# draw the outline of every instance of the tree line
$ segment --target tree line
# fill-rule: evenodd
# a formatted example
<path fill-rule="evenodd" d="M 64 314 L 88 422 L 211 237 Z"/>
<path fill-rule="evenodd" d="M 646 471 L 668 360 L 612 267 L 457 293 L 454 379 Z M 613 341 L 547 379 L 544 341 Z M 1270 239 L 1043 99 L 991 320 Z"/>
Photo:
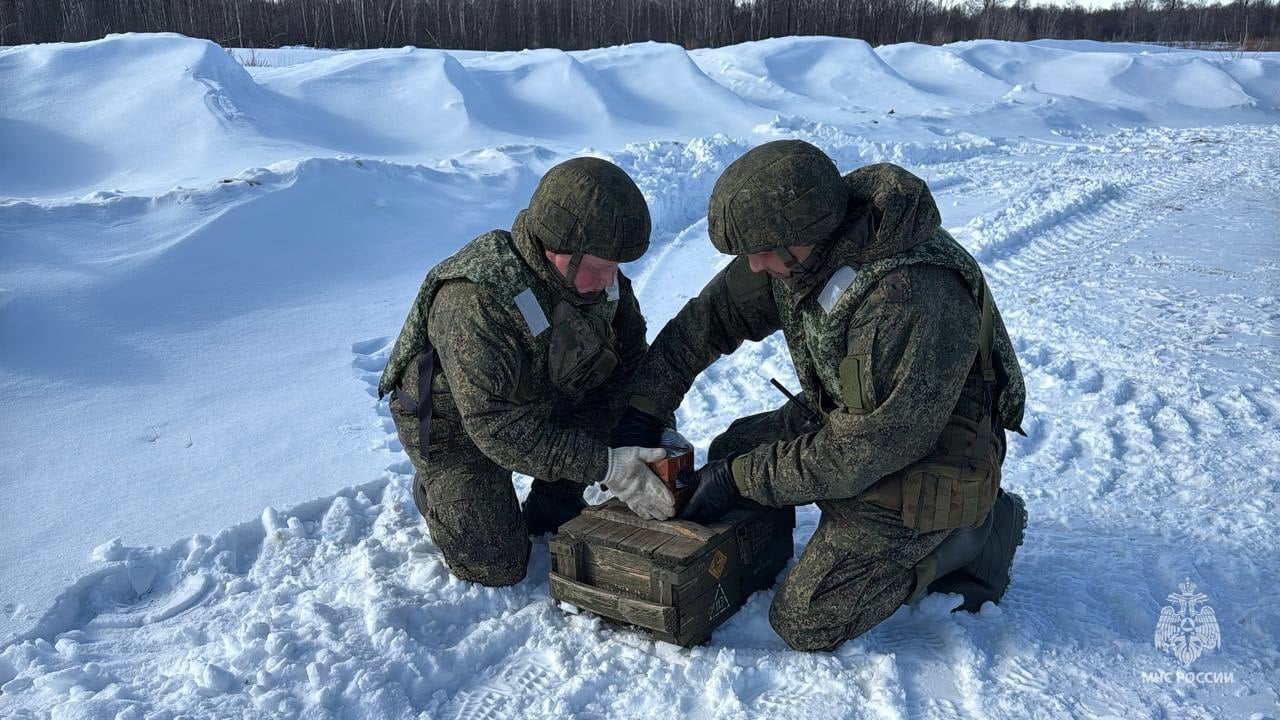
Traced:
<path fill-rule="evenodd" d="M 789 35 L 822 35 L 861 38 L 874 45 L 913 41 L 934 44 L 977 38 L 1020 40 L 1045 38 L 1141 41 L 1192 45 L 1210 43 L 1243 50 L 1280 48 L 1280 0 L 1237 0 L 1223 5 L 1183 0 L 1132 0 L 1111 9 L 1087 9 L 1077 5 L 1031 5 L 1024 0 L 885 0 L 0 0 L 0 45 L 96 39 L 110 33 L 171 31 L 209 39 L 225 46 L 267 48 L 294 45 L 334 48 L 398 47 L 406 45 L 454 49 L 501 50 L 548 47 L 582 49 L 649 40 L 672 43 L 691 49 Z"/>

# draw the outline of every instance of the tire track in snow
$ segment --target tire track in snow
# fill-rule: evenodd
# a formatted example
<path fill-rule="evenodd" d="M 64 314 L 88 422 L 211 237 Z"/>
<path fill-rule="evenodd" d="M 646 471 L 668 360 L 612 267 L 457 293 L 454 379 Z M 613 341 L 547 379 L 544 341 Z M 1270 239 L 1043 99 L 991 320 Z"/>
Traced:
<path fill-rule="evenodd" d="M 1112 410 L 1099 424 L 1111 429 L 1109 450 L 1121 461 L 1136 451 L 1141 455 L 1156 455 L 1175 442 L 1197 442 L 1225 419 L 1217 406 L 1158 385 L 1151 386 L 1152 377 L 1135 373 L 1133 347 L 1112 337 L 1089 336 L 1095 326 L 1080 316 L 1092 309 L 1077 297 L 1112 276 L 1123 276 L 1124 269 L 1102 261 L 1176 212 L 1177 204 L 1189 198 L 1208 197 L 1246 162 L 1250 149 L 1237 141 L 1235 157 L 1219 157 L 1213 152 L 1170 173 L 1157 168 L 1146 171 L 1152 181 L 1141 175 L 1132 177 L 1132 186 L 1119 189 L 1114 200 L 1085 215 L 1068 217 L 1063 223 L 1043 229 L 1038 240 L 1026 243 L 1019 251 L 998 261 L 990 275 L 999 292 L 1013 299 L 1004 301 L 1007 316 L 1020 338 L 1054 338 L 1046 345 L 1022 339 L 1020 353 L 1029 374 L 1049 387 L 1074 387 L 1080 395 L 1113 400 Z M 1073 429 L 1072 442 L 1085 453 L 1059 448 L 1058 471 L 1077 459 L 1095 454 L 1097 439 L 1090 426 Z M 1171 324 L 1185 334 L 1181 344 L 1194 344 L 1195 325 L 1177 320 Z M 1028 429 L 1038 444 L 1045 440 L 1037 424 Z M 1114 476 L 1102 484 L 1103 495 L 1117 488 Z M 1030 332 L 1017 332 L 1016 323 L 1029 320 L 1034 329 Z M 1033 445 L 1029 457 L 1041 451 Z"/>
<path fill-rule="evenodd" d="M 1177 150 L 1186 137 L 1203 139 L 1203 131 L 1183 133 L 1155 130 L 1122 133 L 1102 141 L 1106 144 L 1079 149 L 1053 163 L 1037 165 L 1024 192 L 1013 197 L 1006 206 L 988 216 L 980 216 L 956 233 L 964 244 L 977 243 L 974 253 L 995 282 L 1027 273 L 1058 273 L 1071 266 L 1063 259 L 1096 251 L 1099 247 L 1121 243 L 1172 213 L 1174 201 L 1184 198 L 1190 188 L 1215 186 L 1232 171 L 1230 161 L 1206 168 L 1202 154 L 1189 153 L 1176 165 L 1157 162 L 1147 153 L 1126 152 L 1126 142 L 1155 142 L 1161 151 Z M 1018 182 L 1027 169 L 998 159 L 982 168 L 987 179 Z M 1043 153 L 1048 147 L 1030 144 L 1009 146 L 1014 153 Z M 1206 170 L 1217 170 L 1208 176 Z"/>
<path fill-rule="evenodd" d="M 1280 426 L 1254 397 L 1275 398 L 1275 382 L 1219 372 L 1204 360 L 1202 348 L 1223 332 L 1213 316 L 1215 304 L 1232 299 L 1209 287 L 1193 289 L 1195 267 L 1154 267 L 1140 260 L 1152 240 L 1182 226 L 1184 210 L 1230 217 L 1235 195 L 1263 186 L 1280 148 L 1280 134 L 1273 129 L 1237 128 L 1208 131 L 1158 131 L 1116 140 L 1141 145 L 1133 159 L 1111 163 L 1107 153 L 1055 178 L 1064 186 L 1088 187 L 1101 181 L 1115 188 L 1103 202 L 1077 204 L 1081 212 L 1063 214 L 1057 207 L 1022 222 L 1004 216 L 1003 232 L 1019 241 L 990 246 L 987 269 L 1015 339 L 1029 387 L 1028 439 L 1012 443 L 1005 484 L 1027 495 L 1032 521 L 1001 616 L 1022 629 L 1016 642 L 1029 648 L 1004 662 L 1003 684 L 1016 695 L 1044 698 L 1044 688 L 1089 684 L 1091 701 L 1058 708 L 1070 714 L 1113 712 L 1164 692 L 1157 688 L 1127 687 L 1141 669 L 1160 669 L 1161 657 L 1144 654 L 1163 597 L 1188 575 L 1209 593 L 1222 618 L 1237 618 L 1243 632 L 1231 633 L 1236 657 L 1276 657 L 1272 648 L 1255 640 L 1278 627 L 1276 619 L 1245 586 L 1269 586 L 1280 579 L 1268 558 L 1277 538 L 1268 517 L 1275 509 L 1277 484 L 1261 474 L 1280 439 Z M 1062 660 L 1064 650 L 1121 642 L 1122 652 L 1086 676 Z M 1275 317 L 1271 301 L 1265 297 L 1240 310 L 1236 331 L 1257 336 Z M 1222 354 L 1276 366 L 1276 346 L 1222 345 Z M 1251 269 L 1213 275 L 1258 285 L 1266 277 Z M 1143 291 L 1153 281 L 1162 283 L 1154 294 Z M 1046 667 L 1045 647 L 1056 649 Z"/>

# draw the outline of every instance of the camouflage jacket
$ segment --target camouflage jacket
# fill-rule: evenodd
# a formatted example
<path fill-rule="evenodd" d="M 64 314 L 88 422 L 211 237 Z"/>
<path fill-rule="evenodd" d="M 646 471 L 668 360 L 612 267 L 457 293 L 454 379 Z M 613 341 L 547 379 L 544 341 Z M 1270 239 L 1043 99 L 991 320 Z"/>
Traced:
<path fill-rule="evenodd" d="M 538 478 L 592 483 L 607 464 L 607 433 L 625 406 L 630 380 L 646 350 L 646 325 L 628 279 L 619 271 L 617 286 L 596 302 L 587 302 L 562 284 L 560 276 L 546 261 L 538 244 L 525 229 L 522 212 L 509 232 L 495 230 L 478 237 L 427 273 L 378 383 L 380 396 L 392 391 L 421 351 L 431 346 L 439 357 L 432 376 L 433 435 L 438 424 L 459 423 L 468 438 L 481 452 L 500 466 Z M 618 362 L 602 385 L 569 393 L 551 381 L 549 363 L 554 309 L 562 302 L 574 303 L 581 315 L 608 327 Z"/>
<path fill-rule="evenodd" d="M 632 405 L 655 414 L 677 407 L 697 376 L 719 356 L 733 352 L 745 340 L 761 340 L 781 328 L 806 398 L 821 415 L 821 429 L 793 440 L 760 446 L 734 460 L 733 475 L 744 496 L 766 504 L 781 505 L 854 497 L 882 478 L 929 454 L 952 413 L 976 420 L 984 414 L 985 389 L 976 360 L 983 279 L 976 261 L 940 227 L 940 215 L 924 182 L 896 165 L 884 164 L 861 168 L 846 176 L 852 193 L 849 218 L 823 252 L 822 269 L 791 286 L 749 269 L 746 256 L 734 259 L 660 331 L 636 376 Z M 999 413 L 1006 428 L 1021 429 L 1025 392 L 1013 348 L 997 309 L 994 313 L 994 343 Z"/>

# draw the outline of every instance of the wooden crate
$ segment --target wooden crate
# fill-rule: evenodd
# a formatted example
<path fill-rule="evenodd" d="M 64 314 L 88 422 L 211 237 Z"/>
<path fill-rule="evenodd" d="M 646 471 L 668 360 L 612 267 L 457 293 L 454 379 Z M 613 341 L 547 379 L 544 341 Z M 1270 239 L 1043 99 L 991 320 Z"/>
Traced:
<path fill-rule="evenodd" d="M 752 593 L 770 586 L 793 553 L 794 508 L 767 508 L 745 501 L 715 523 L 706 526 L 684 521 L 648 521 L 639 518 L 616 499 L 587 510 L 563 526 L 550 542 L 552 565 L 549 588 L 553 598 L 612 620 L 644 628 L 660 639 L 688 647 L 708 640 L 713 630 L 734 614 Z"/>

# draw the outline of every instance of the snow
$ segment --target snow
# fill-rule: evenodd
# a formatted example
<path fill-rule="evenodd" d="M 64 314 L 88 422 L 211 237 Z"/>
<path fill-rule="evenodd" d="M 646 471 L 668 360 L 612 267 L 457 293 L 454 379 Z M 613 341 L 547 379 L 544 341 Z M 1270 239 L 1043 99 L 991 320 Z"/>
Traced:
<path fill-rule="evenodd" d="M 1280 54 L 1242 55 L 1087 42 L 869 46 L 853 39 L 786 38 L 693 52 L 651 43 L 580 52 L 256 51 L 250 68 L 211 43 L 169 35 L 122 35 L 87 43 L 0 48 L 0 557 L 0 717 L 650 717 L 675 710 L 692 717 L 1276 717 L 1279 692 L 1278 530 L 1280 209 Z M 683 650 L 555 605 L 548 596 L 546 539 L 537 541 L 526 581 L 490 590 L 450 576 L 408 496 L 409 467 L 373 386 L 423 272 L 480 231 L 508 225 L 548 166 L 584 151 L 619 162 L 644 190 L 654 217 L 653 247 L 629 268 L 653 334 L 726 260 L 706 242 L 705 202 L 720 171 L 754 143 L 794 136 L 822 145 L 844 170 L 875 161 L 899 162 L 931 182 L 949 229 L 983 262 L 1017 346 L 1029 387 L 1028 436 L 1011 444 L 1004 484 L 1027 498 L 1031 521 L 1007 602 L 976 615 L 950 613 L 956 597 L 929 597 L 831 654 L 790 653 L 766 623 L 771 592 L 759 593 L 703 647 Z M 680 411 L 681 428 L 700 450 L 734 418 L 781 404 L 770 376 L 796 387 L 782 339 L 774 336 L 719 362 L 695 384 Z M 1183 669 L 1151 642 L 1160 609 L 1188 577 L 1211 598 L 1223 641 L 1190 670 L 1231 674 L 1231 682 L 1146 682 L 1142 674 Z M 796 544 L 808 541 L 818 514 L 812 506 L 799 511 Z"/>

